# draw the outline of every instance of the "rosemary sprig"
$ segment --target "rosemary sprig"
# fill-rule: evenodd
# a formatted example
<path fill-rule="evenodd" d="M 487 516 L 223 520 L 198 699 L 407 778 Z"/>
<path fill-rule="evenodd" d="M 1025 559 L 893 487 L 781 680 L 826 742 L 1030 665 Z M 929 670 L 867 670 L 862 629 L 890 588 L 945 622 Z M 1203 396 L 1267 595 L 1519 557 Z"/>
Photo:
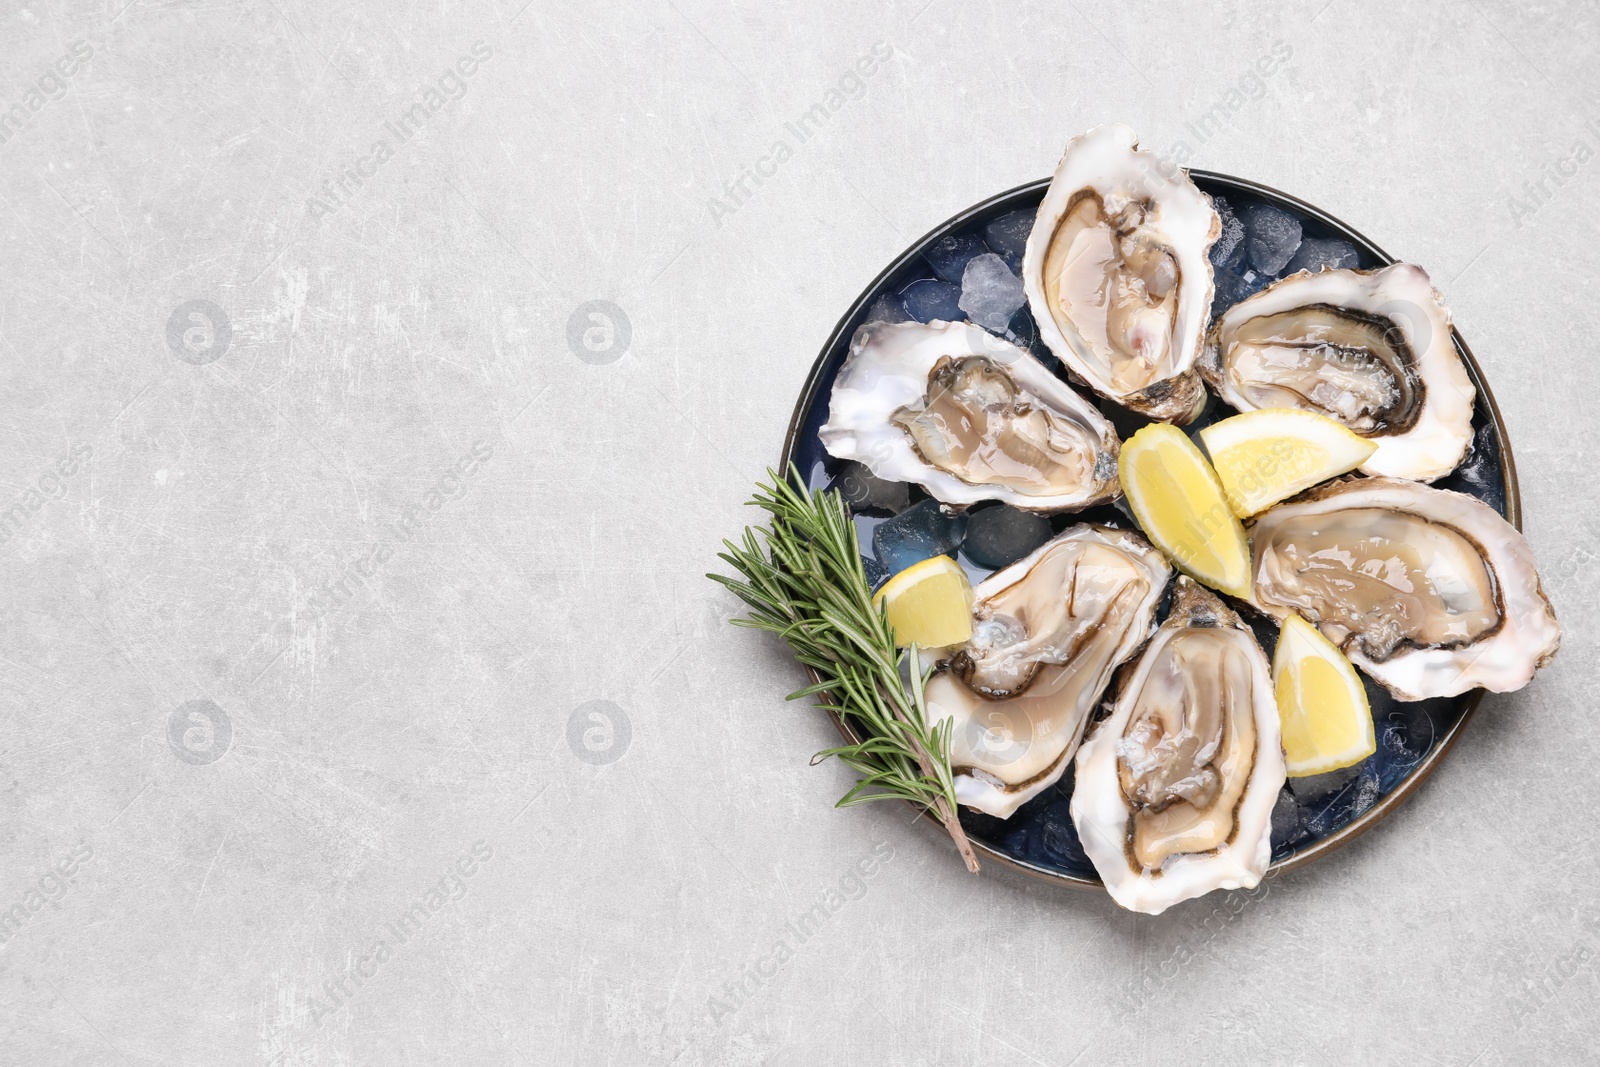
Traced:
<path fill-rule="evenodd" d="M 818 752 L 813 763 L 835 756 L 862 776 L 838 802 L 839 807 L 883 799 L 905 799 L 931 810 L 943 824 L 971 872 L 979 871 L 978 861 L 958 819 L 949 754 L 950 720 L 929 726 L 923 690 L 926 676 L 914 645 L 902 654 L 883 610 L 873 604 L 848 506 L 837 491 L 811 492 L 792 464 L 788 481 L 769 468 L 770 484 L 759 483 L 751 503 L 770 514 L 768 527 L 746 527 L 741 545 L 728 540 L 719 557 L 739 572 L 745 580 L 710 574 L 749 606 L 750 615 L 733 623 L 782 636 L 800 662 L 810 668 L 820 680 L 789 695 L 790 700 L 822 696 L 816 707 L 850 717 L 860 728 L 864 740 Z"/>

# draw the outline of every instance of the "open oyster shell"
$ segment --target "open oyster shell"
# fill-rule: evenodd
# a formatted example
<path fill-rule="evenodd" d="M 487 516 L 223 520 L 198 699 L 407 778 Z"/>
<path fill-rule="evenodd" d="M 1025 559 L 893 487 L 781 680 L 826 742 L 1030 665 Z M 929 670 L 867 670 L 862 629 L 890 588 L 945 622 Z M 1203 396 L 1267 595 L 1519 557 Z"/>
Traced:
<path fill-rule="evenodd" d="M 880 479 L 921 484 L 937 500 L 957 506 L 997 499 L 1020 508 L 1044 512 L 1082 508 L 1120 495 L 1116 459 L 1120 445 L 1113 427 L 1090 402 L 1062 382 L 1028 352 L 971 324 L 936 321 L 928 324 L 871 322 L 857 330 L 832 390 L 828 421 L 818 435 L 831 455 L 864 463 Z"/>
<path fill-rule="evenodd" d="M 929 722 L 953 719 L 950 753 L 958 802 L 1002 819 L 1059 780 L 1078 745 L 1091 712 L 1118 665 L 1128 659 L 1145 640 L 1172 569 L 1163 556 L 1136 533 L 1082 523 L 1068 529 L 1025 558 L 997 572 L 975 587 L 974 634 L 969 643 L 934 654 L 939 667 L 925 686 Z"/>
<path fill-rule="evenodd" d="M 1297 611 L 1345 651 L 1353 663 L 1403 701 L 1452 696 L 1479 687 L 1502 693 L 1523 687 L 1558 651 L 1561 631 L 1539 579 L 1531 548 L 1524 536 L 1487 505 L 1473 497 L 1398 478 L 1353 478 L 1328 484 L 1263 512 L 1251 525 L 1253 604 L 1280 620 Z"/>
<path fill-rule="evenodd" d="M 1423 268 L 1403 263 L 1371 271 L 1335 269 L 1293 274 L 1227 310 L 1211 327 L 1199 370 L 1225 401 L 1242 412 L 1268 407 L 1295 407 L 1328 416 L 1377 444 L 1377 450 L 1360 469 L 1369 474 L 1433 481 L 1459 465 L 1471 440 L 1475 391 L 1454 346 L 1448 310 Z"/>
<path fill-rule="evenodd" d="M 1186 577 L 1177 578 L 1171 612 L 1134 666 L 1124 671 L 1112 709 L 1078 750 L 1071 814 L 1083 846 L 1111 896 L 1124 908 L 1150 914 L 1216 889 L 1250 888 L 1258 884 L 1270 862 L 1271 812 L 1286 778 L 1278 712 L 1267 659 L 1252 633 L 1217 596 Z"/>
<path fill-rule="evenodd" d="M 1130 409 L 1161 420 L 1188 422 L 1204 404 L 1205 391 L 1193 368 L 1201 348 L 1214 286 L 1208 252 L 1222 231 L 1219 215 L 1183 170 L 1138 146 L 1136 134 L 1124 125 L 1102 125 L 1070 141 L 1040 207 L 1026 245 L 1023 266 L 1025 292 L 1042 339 L 1063 362 L 1097 392 Z"/>

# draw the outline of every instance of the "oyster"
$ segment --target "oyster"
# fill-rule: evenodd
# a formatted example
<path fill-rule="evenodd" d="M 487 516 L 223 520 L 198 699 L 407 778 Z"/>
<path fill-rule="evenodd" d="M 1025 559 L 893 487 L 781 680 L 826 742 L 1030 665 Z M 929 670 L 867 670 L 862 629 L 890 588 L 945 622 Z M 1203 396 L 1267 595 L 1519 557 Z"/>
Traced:
<path fill-rule="evenodd" d="M 1186 577 L 1177 578 L 1171 612 L 1131 671 L 1125 671 L 1111 711 L 1078 750 L 1071 814 L 1083 846 L 1111 896 L 1126 909 L 1152 914 L 1211 890 L 1255 887 L 1270 863 L 1271 813 L 1286 778 L 1278 713 L 1267 659 L 1252 633 L 1217 596 Z"/>
<path fill-rule="evenodd" d="M 1119 494 L 1116 458 L 1120 446 L 1114 429 L 1090 402 L 1060 381 L 1032 355 L 974 325 L 939 321 L 928 323 L 870 323 L 857 330 L 832 390 L 828 419 L 818 434 L 831 455 L 864 463 L 879 479 L 919 483 L 940 501 L 960 506 L 993 499 L 1034 511 L 1055 511 L 1108 501 Z"/>
<path fill-rule="evenodd" d="M 1078 745 L 1091 712 L 1118 665 L 1130 657 L 1145 640 L 1171 570 L 1163 556 L 1135 533 L 1082 523 L 1072 527 L 1021 560 L 993 574 L 975 588 L 973 636 L 967 644 L 943 651 L 924 690 L 930 723 L 952 718 L 950 751 L 958 802 L 1003 819 L 1058 780 Z"/>
<path fill-rule="evenodd" d="M 1475 390 L 1455 349 L 1448 310 L 1423 269 L 1407 263 L 1370 271 L 1338 269 L 1293 274 L 1229 309 L 1212 325 L 1199 369 L 1222 398 L 1241 412 L 1267 407 L 1296 407 L 1328 416 L 1377 444 L 1377 450 L 1360 469 L 1365 473 L 1432 482 L 1458 466 L 1471 440 Z"/>
<path fill-rule="evenodd" d="M 1209 250 L 1222 231 L 1219 215 L 1182 169 L 1139 147 L 1133 130 L 1121 125 L 1102 125 L 1070 141 L 1040 206 L 1026 246 L 1023 265 L 1024 290 L 1041 336 L 1058 357 L 1097 392 L 1130 409 L 1162 420 L 1190 421 L 1204 404 L 1206 391 L 1192 368 L 1201 350 L 1213 289 Z"/>
<path fill-rule="evenodd" d="M 1479 687 L 1502 693 L 1520 688 L 1557 653 L 1561 630 L 1542 588 L 1530 546 L 1524 536 L 1490 507 L 1473 497 L 1400 479 L 1354 478 L 1322 486 L 1263 513 L 1252 526 L 1252 603 L 1280 620 L 1295 611 L 1314 624 L 1368 675 L 1404 701 L 1451 696 Z"/>

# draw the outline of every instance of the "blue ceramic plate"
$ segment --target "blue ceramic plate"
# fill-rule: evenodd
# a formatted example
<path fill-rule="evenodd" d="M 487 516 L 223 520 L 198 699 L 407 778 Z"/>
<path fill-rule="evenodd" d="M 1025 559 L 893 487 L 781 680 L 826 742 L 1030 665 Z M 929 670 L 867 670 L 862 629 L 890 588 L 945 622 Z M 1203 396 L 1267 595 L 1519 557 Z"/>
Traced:
<path fill-rule="evenodd" d="M 959 280 L 959 261 L 988 249 L 1004 256 L 1020 274 L 1018 231 L 1023 237 L 1049 182 L 1043 179 L 996 196 L 945 222 L 904 252 L 866 289 L 838 324 L 815 363 L 792 417 L 780 470 L 794 463 L 814 489 L 830 487 L 846 464 L 827 455 L 816 433 L 825 420 L 833 383 L 855 329 L 871 316 L 874 305 L 884 297 L 916 319 L 965 318 L 955 306 L 956 286 L 941 279 L 934 265 Z M 1456 697 L 1405 704 L 1368 680 L 1366 687 L 1376 725 L 1377 753 L 1338 780 L 1286 786 L 1274 815 L 1272 875 L 1303 864 L 1344 844 L 1392 812 L 1442 761 L 1482 696 L 1481 689 Z M 1097 889 L 1100 880 L 1082 850 L 1068 812 L 1074 780 L 1070 769 L 1060 782 L 1005 821 L 962 809 L 961 821 L 981 856 L 1054 881 Z M 1473 444 L 1460 469 L 1436 485 L 1479 497 L 1520 528 L 1518 493 L 1510 446 L 1495 401 L 1470 351 L 1457 332 L 1454 343 L 1477 389 Z M 1343 240 L 1356 248 L 1361 268 L 1376 268 L 1395 260 L 1358 232 L 1319 209 L 1256 183 L 1204 171 L 1189 172 L 1204 192 L 1225 198 L 1237 214 L 1264 202 L 1297 216 L 1306 238 Z M 1026 307 L 1013 318 L 1007 335 L 1060 373 L 1060 365 L 1039 339 Z M 1113 506 L 1054 516 L 1056 531 L 1083 520 L 1133 528 L 1133 521 Z M 1270 280 L 1218 274 L 1219 309 Z M 1147 420 L 1102 400 L 1100 406 L 1125 440 Z M 890 513 L 865 510 L 856 515 L 865 557 L 872 559 L 871 530 Z M 1236 412 L 1213 396 L 1203 417 L 1185 429 L 1191 432 Z M 1259 623 L 1256 633 L 1270 659 L 1276 642 L 1276 627 Z M 976 582 L 990 570 L 958 556 Z M 855 726 L 834 716 L 841 733 L 855 740 Z M 927 495 L 912 486 L 912 502 Z"/>

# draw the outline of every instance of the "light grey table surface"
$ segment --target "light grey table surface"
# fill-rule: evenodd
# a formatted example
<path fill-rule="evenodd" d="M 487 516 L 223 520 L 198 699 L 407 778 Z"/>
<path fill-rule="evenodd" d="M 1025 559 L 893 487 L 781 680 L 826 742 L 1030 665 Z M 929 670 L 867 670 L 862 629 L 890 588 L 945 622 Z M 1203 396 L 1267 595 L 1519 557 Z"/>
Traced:
<path fill-rule="evenodd" d="M 1504 1065 L 1595 1062 L 1599 749 L 1594 690 L 1597 223 L 1600 126 L 1594 5 L 1321 1 L 1289 5 L 850 3 L 822 7 L 649 0 L 645 3 L 43 0 L 0 12 L 0 314 L 0 478 L 7 525 L 0 551 L 0 1062 L 99 1065 L 1240 1063 Z M 734 602 L 702 577 L 779 445 L 801 382 L 834 322 L 874 274 L 917 236 L 979 199 L 1050 172 L 1066 138 L 1104 120 L 1129 122 L 1152 146 L 1311 200 L 1433 273 L 1495 389 L 1517 451 L 1528 530 L 1568 633 L 1560 658 L 1520 694 L 1490 697 L 1443 768 L 1395 817 L 1335 856 L 1243 894 L 1136 918 L 1101 897 L 961 868 L 947 842 L 897 805 L 835 812 L 847 770 L 807 761 L 834 738 L 822 717 L 781 699 L 802 677 L 773 641 L 725 625 Z"/>

